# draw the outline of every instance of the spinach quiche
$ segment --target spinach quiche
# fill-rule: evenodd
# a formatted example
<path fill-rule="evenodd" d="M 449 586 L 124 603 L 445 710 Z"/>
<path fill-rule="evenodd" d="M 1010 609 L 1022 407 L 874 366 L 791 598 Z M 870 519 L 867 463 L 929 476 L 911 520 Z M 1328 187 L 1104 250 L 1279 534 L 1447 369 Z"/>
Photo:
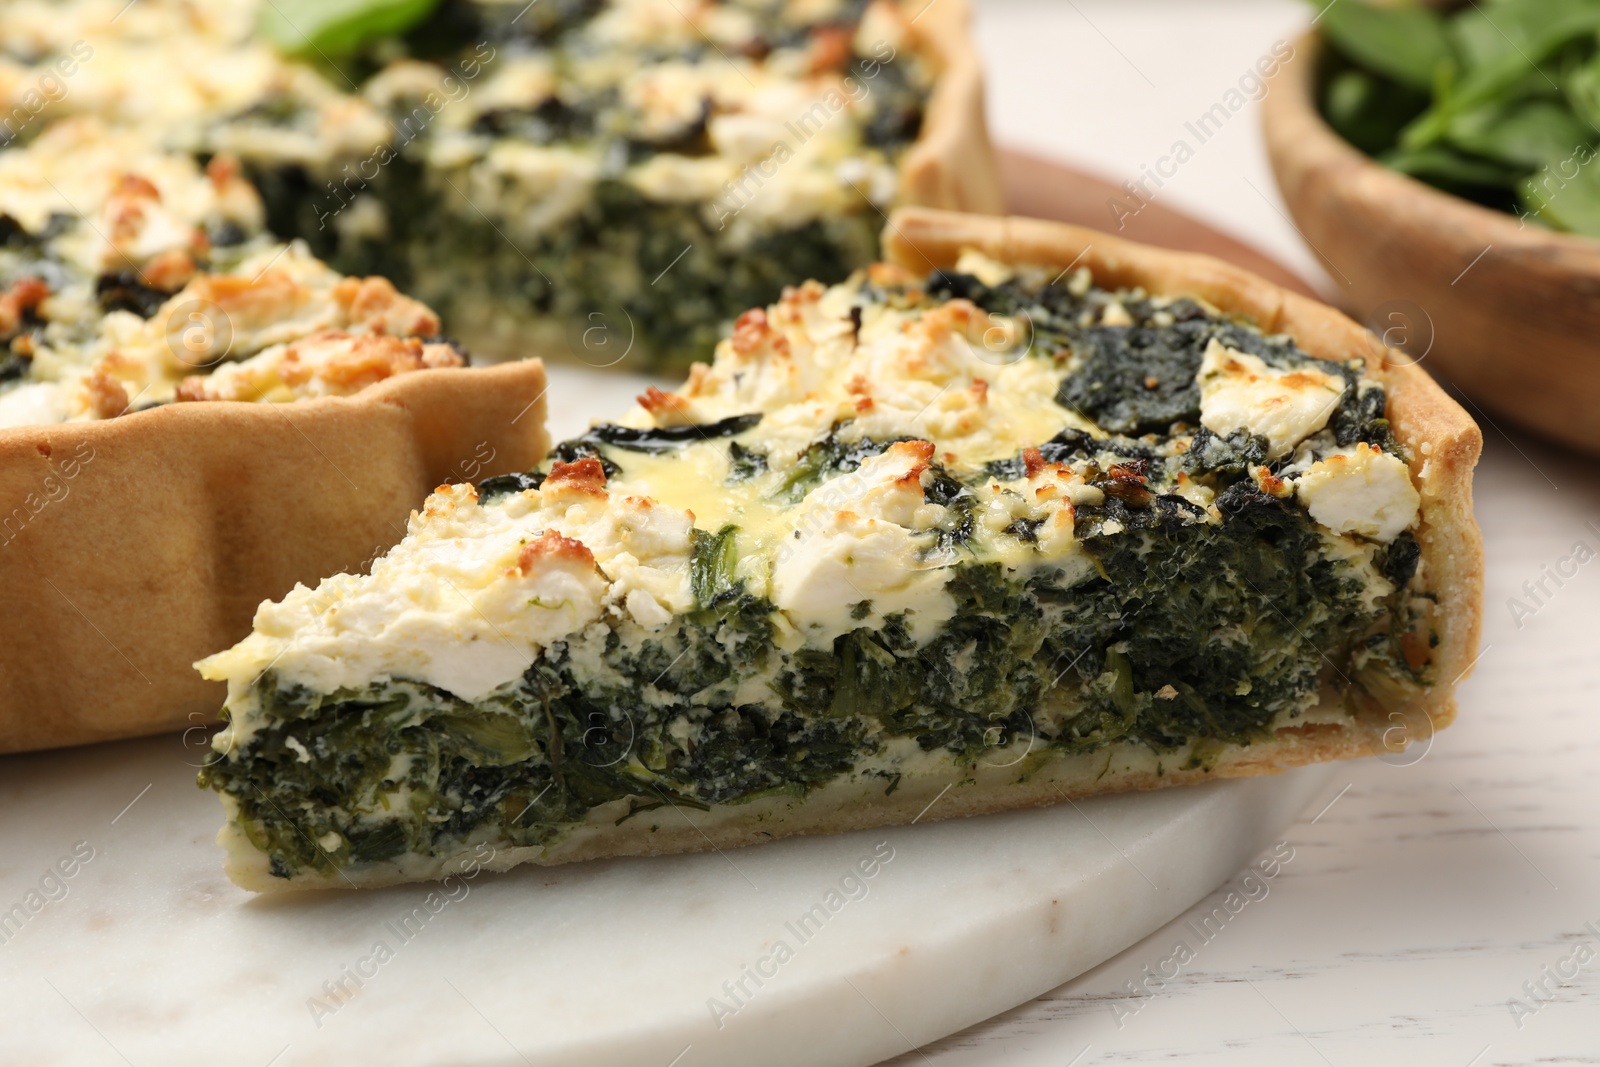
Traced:
<path fill-rule="evenodd" d="M 665 0 L 447 0 L 410 6 L 428 17 L 409 29 L 333 44 L 299 36 L 309 5 L 145 0 L 123 12 L 98 0 L 0 6 L 0 56 L 11 62 L 0 89 L 26 121 L 6 127 L 6 144 L 23 145 L 67 116 L 85 115 L 136 134 L 149 147 L 201 160 L 234 157 L 260 195 L 259 224 L 281 239 L 300 238 L 341 273 L 382 276 L 440 311 L 454 334 L 480 353 L 508 357 L 562 354 L 606 365 L 626 350 L 632 368 L 677 367 L 709 349 L 737 312 L 771 300 L 794 278 L 837 280 L 875 257 L 882 213 L 898 202 L 997 212 L 1000 189 L 984 128 L 979 70 L 967 34 L 965 0 L 709 0 L 692 4 Z M 23 101 L 66 64 L 74 71 L 33 118 Z"/>
<path fill-rule="evenodd" d="M 203 167 L 190 155 L 165 151 L 134 130 L 79 114 L 61 119 L 0 155 L 0 638 L 7 651 L 0 673 L 0 752 L 100 741 L 193 725 L 211 718 L 222 690 L 195 677 L 192 661 L 245 635 L 254 606 L 304 581 L 351 569 L 400 538 L 407 513 L 440 481 L 525 468 L 543 456 L 543 368 L 537 361 L 468 370 L 465 349 L 442 334 L 437 313 L 380 277 L 342 276 L 298 242 L 282 243 L 265 233 L 262 202 L 235 159 L 215 154 Z"/>
<path fill-rule="evenodd" d="M 0 429 L 109 418 L 178 401 L 211 400 L 287 401 L 322 396 L 347 396 L 397 373 L 467 364 L 463 347 L 441 336 L 440 318 L 428 306 L 399 293 L 385 277 L 345 277 L 311 255 L 303 243 L 281 244 L 264 232 L 261 200 L 232 157 L 214 156 L 203 169 L 189 156 L 154 149 L 138 134 L 86 116 L 59 121 L 24 147 L 0 155 Z"/>
<path fill-rule="evenodd" d="M 904 0 L 725 0 L 688 4 L 672 0 L 585 0 L 529 9 L 513 0 L 447 3 L 411 36 L 411 59 L 391 61 L 361 87 L 361 98 L 394 133 L 359 161 L 336 160 L 331 172 L 263 167 L 259 175 L 274 226 L 312 238 L 328 236 L 327 255 L 350 270 L 378 270 L 438 308 L 474 349 L 507 357 L 548 351 L 607 366 L 627 353 L 630 369 L 681 370 L 711 348 L 737 313 L 776 298 L 785 283 L 810 276 L 834 282 L 876 257 L 884 213 L 896 202 L 998 212 L 1001 199 L 984 129 L 978 68 L 965 32 L 966 4 Z M 235 119 L 217 133 L 242 148 L 256 137 Z M 293 126 L 304 120 L 289 106 L 270 113 L 270 123 Z"/>
<path fill-rule="evenodd" d="M 200 781 L 223 797 L 229 876 L 251 890 L 376 885 L 443 876 L 492 845 L 496 866 L 740 846 L 783 836 L 993 811 L 1097 793 L 1259 773 L 1397 747 L 1449 722 L 1478 638 L 1483 560 L 1469 498 L 1478 428 L 1416 368 L 1388 363 L 1381 345 L 1343 316 L 1211 259 L 1160 251 L 1061 225 L 908 210 L 886 230 L 887 258 L 830 287 L 811 280 L 748 312 L 677 391 L 646 390 L 637 407 L 556 447 L 546 462 L 522 473 L 442 486 L 411 519 L 406 538 L 362 574 L 342 574 L 260 607 L 251 636 L 197 666 L 228 686 L 227 721 Z"/>

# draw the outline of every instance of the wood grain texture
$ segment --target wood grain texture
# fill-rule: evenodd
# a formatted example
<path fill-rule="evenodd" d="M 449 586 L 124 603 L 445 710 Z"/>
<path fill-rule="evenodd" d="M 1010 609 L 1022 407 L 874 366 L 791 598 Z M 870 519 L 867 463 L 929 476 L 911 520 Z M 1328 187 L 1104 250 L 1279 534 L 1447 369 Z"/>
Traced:
<path fill-rule="evenodd" d="M 1483 405 L 1544 437 L 1600 454 L 1600 344 L 1600 241 L 1553 232 L 1446 194 L 1375 163 L 1338 137 L 1319 116 L 1312 97 L 1320 45 L 1313 34 L 1296 43 L 1295 57 L 1280 69 L 1263 104 L 1266 144 L 1282 194 L 1303 235 L 1340 285 L 1341 302 L 1358 318 L 1369 319 L 1377 309 L 1403 301 L 1420 308 L 1431 325 L 1432 343 L 1425 359 Z"/>

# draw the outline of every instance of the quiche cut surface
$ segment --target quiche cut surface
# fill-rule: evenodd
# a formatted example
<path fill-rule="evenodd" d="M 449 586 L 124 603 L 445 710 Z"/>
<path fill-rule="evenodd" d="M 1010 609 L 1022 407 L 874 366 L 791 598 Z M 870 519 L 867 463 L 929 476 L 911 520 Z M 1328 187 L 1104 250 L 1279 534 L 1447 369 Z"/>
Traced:
<path fill-rule="evenodd" d="M 282 14 L 260 0 L 142 0 L 127 10 L 104 0 L 0 4 L 0 50 L 10 62 L 0 92 L 26 118 L 25 92 L 70 67 L 69 90 L 10 133 L 21 146 L 67 116 L 89 116 L 179 159 L 235 158 L 260 195 L 257 223 L 282 240 L 299 238 L 343 274 L 380 275 L 441 311 L 453 334 L 481 353 L 510 357 L 561 354 L 607 365 L 626 344 L 632 367 L 683 366 L 711 348 L 726 321 L 800 277 L 836 281 L 877 256 L 881 212 L 902 203 L 998 212 L 999 182 L 983 125 L 981 86 L 963 0 L 928 5 L 910 0 L 719 0 L 690 4 L 670 0 L 443 0 L 427 20 L 403 34 L 310 62 L 282 54 L 256 28 L 258 17 Z M 607 329 L 603 348 L 593 341 L 596 321 Z"/>
<path fill-rule="evenodd" d="M 885 238 L 893 258 L 832 287 L 809 281 L 741 319 L 677 392 L 646 391 L 637 408 L 556 447 L 546 464 L 522 474 L 441 487 L 412 518 L 406 538 L 365 573 L 340 575 L 261 607 L 249 638 L 198 665 L 205 677 L 228 682 L 227 720 L 201 780 L 224 798 L 229 876 L 250 889 L 368 886 L 444 875 L 492 844 L 496 866 L 742 845 L 778 837 L 997 810 L 1107 791 L 1189 782 L 1371 752 L 1445 723 L 1476 643 L 1480 563 L 1468 489 L 1478 430 L 1416 370 L 1386 366 L 1374 340 L 1343 318 L 1212 260 L 1149 250 L 1071 227 L 902 211 Z"/>

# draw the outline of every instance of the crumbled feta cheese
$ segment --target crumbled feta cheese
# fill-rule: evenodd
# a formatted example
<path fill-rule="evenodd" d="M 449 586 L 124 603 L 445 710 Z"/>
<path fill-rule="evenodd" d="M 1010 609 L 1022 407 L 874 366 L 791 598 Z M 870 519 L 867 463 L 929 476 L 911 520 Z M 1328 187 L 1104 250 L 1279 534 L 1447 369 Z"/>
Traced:
<path fill-rule="evenodd" d="M 1388 543 L 1416 522 L 1421 498 L 1412 483 L 1406 463 L 1391 455 L 1359 442 L 1354 449 L 1338 452 L 1320 459 L 1294 481 L 1296 494 L 1316 521 L 1334 531 Z"/>
<path fill-rule="evenodd" d="M 772 588 L 774 603 L 810 641 L 823 644 L 860 626 L 882 626 L 883 617 L 904 611 L 912 635 L 921 642 L 931 638 L 953 614 L 954 602 L 944 588 L 954 571 L 949 568 L 930 568 L 918 555 L 926 539 L 888 521 L 862 517 L 842 509 L 822 518 L 779 554 L 773 569 Z M 866 601 L 871 607 L 858 618 L 853 610 Z"/>
<path fill-rule="evenodd" d="M 14 427 L 35 424 L 47 424 L 63 421 L 68 413 L 66 393 L 62 386 L 53 382 L 22 383 L 0 394 L 0 428 Z"/>
<path fill-rule="evenodd" d="M 537 536 L 507 520 L 504 510 L 479 508 L 471 486 L 452 486 L 432 496 L 423 512 L 413 516 L 409 537 L 372 564 L 371 576 L 338 575 L 312 588 L 298 586 L 281 601 L 264 603 L 256 613 L 254 634 L 235 648 L 203 662 L 207 677 L 227 677 L 254 664 L 254 675 L 270 667 L 288 684 L 302 684 L 322 692 L 364 685 L 383 676 L 428 682 L 465 699 L 476 699 L 521 675 L 539 648 L 597 619 L 607 585 L 596 569 L 595 558 L 583 544 L 551 530 Z"/>
<path fill-rule="evenodd" d="M 1311 368 L 1284 370 L 1269 367 L 1261 358 L 1228 348 L 1213 338 L 1206 350 L 1197 379 L 1201 390 L 1201 422 L 1207 429 L 1224 436 L 1241 429 L 1268 438 L 1268 459 L 1288 454 L 1298 442 L 1321 429 L 1337 408 L 1346 386 L 1342 378 Z"/>
<path fill-rule="evenodd" d="M 1106 305 L 1101 316 L 1101 325 L 1111 327 L 1124 327 L 1133 325 L 1133 319 L 1121 302 L 1114 300 Z"/>
<path fill-rule="evenodd" d="M 963 251 L 958 258 L 955 268 L 957 273 L 967 274 L 975 277 L 986 286 L 994 287 L 1002 285 L 1015 275 L 1010 267 L 974 250 L 969 249 Z"/>

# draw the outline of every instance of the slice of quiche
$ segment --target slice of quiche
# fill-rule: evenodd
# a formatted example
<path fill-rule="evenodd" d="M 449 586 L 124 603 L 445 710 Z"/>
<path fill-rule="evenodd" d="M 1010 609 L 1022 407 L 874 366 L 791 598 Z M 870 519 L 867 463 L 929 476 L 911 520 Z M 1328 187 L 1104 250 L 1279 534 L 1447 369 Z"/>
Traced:
<path fill-rule="evenodd" d="M 494 848 L 493 866 L 739 846 L 783 836 L 995 811 L 1097 793 L 1245 775 L 1396 748 L 1448 722 L 1478 639 L 1482 559 L 1469 499 L 1478 428 L 1416 368 L 1391 365 L 1378 342 L 1340 315 L 1210 259 L 1147 249 L 1073 227 L 914 211 L 898 213 L 885 235 L 890 258 L 831 288 L 808 282 L 748 314 L 677 392 L 646 391 L 637 408 L 564 444 L 536 471 L 440 488 L 411 519 L 407 537 L 363 575 L 342 575 L 260 607 L 252 636 L 198 666 L 229 686 L 226 727 L 200 780 L 224 797 L 229 876 L 249 889 L 367 886 L 442 876 Z"/>

